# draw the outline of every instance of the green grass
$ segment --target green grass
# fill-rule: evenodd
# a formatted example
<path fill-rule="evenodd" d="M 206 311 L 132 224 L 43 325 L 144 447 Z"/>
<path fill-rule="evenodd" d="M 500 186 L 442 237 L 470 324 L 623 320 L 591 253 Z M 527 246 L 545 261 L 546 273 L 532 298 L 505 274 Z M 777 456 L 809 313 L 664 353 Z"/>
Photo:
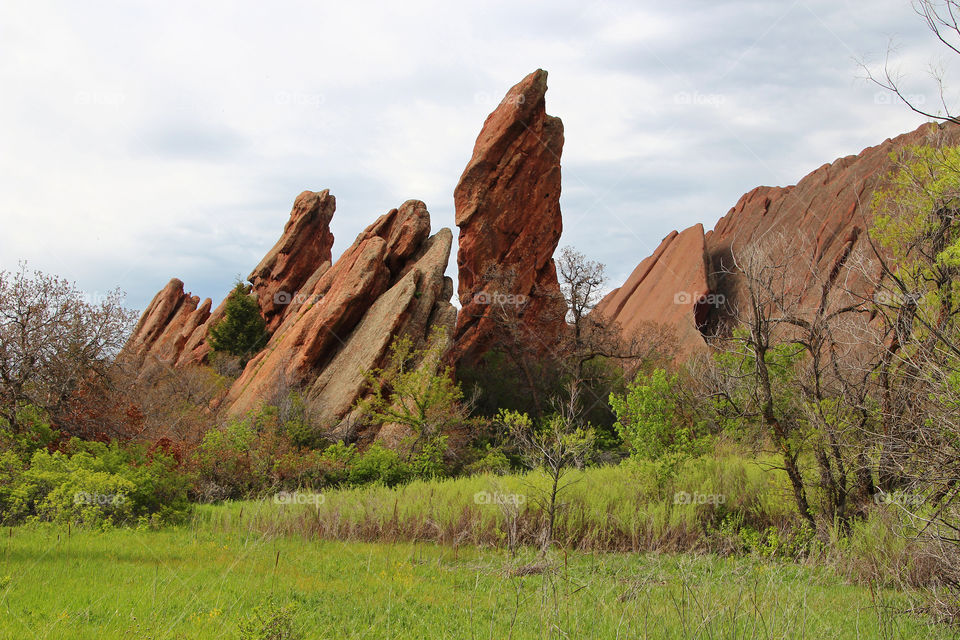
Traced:
<path fill-rule="evenodd" d="M 249 530 L 210 527 L 211 513 L 187 526 L 157 530 L 70 530 L 47 525 L 3 529 L 0 538 L 0 638 L 240 638 L 240 626 L 261 606 L 261 614 L 287 611 L 292 628 L 304 638 L 810 638 L 949 638 L 952 632 L 898 611 L 910 606 L 910 595 L 886 590 L 876 599 L 867 588 L 843 584 L 829 569 L 751 559 L 692 555 L 553 552 L 544 559 L 524 550 L 517 559 L 500 550 L 471 546 L 460 548 L 422 543 L 319 542 L 294 535 L 272 536 Z"/>
<path fill-rule="evenodd" d="M 785 530 L 799 523 L 784 473 L 768 471 L 755 461 L 736 455 L 704 457 L 690 462 L 676 478 L 658 483 L 653 465 L 631 464 L 572 470 L 564 480 L 572 482 L 559 498 L 563 505 L 558 517 L 555 537 L 564 548 L 586 551 L 719 551 L 727 542 L 705 536 L 705 532 L 732 512 L 740 515 L 744 524 L 759 530 L 769 527 Z M 544 513 L 539 501 L 543 496 L 548 481 L 540 472 L 502 477 L 483 475 L 444 480 L 416 481 L 392 489 L 379 485 L 324 492 L 321 504 L 278 504 L 270 497 L 260 501 L 233 502 L 226 507 L 199 507 L 196 517 L 207 526 L 221 530 L 255 530 L 263 533 L 294 534 L 331 540 L 364 541 L 417 541 L 456 545 L 507 546 L 513 530 L 520 544 L 536 545 L 543 531 Z M 674 504 L 675 492 L 723 496 L 723 504 Z M 520 496 L 519 508 L 476 501 L 478 494 Z"/>

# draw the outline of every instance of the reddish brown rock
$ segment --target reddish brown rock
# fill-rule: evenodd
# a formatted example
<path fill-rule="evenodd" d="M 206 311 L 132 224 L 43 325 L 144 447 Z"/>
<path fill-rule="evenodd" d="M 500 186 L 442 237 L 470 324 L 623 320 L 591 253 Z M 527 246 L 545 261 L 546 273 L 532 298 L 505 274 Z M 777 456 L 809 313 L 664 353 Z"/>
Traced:
<path fill-rule="evenodd" d="M 720 277 L 733 266 L 732 255 L 753 247 L 769 251 L 784 243 L 803 254 L 791 261 L 785 284 L 800 295 L 800 304 L 812 309 L 819 301 L 820 289 L 811 285 L 831 277 L 845 289 L 861 296 L 873 294 L 877 270 L 870 262 L 871 250 L 867 244 L 871 196 L 895 167 L 890 154 L 915 144 L 957 144 L 960 140 L 960 127 L 949 125 L 925 125 L 916 130 L 821 167 L 790 187 L 758 187 L 743 196 L 701 241 L 696 241 L 697 234 L 689 229 L 679 236 L 670 235 L 653 256 L 644 260 L 624 286 L 608 295 L 597 309 L 628 327 L 641 318 L 661 317 L 678 328 L 683 352 L 704 347 L 703 337 L 689 330 L 691 326 L 703 326 L 709 331 L 728 316 L 741 293 L 736 276 Z M 706 304 L 686 307 L 681 315 L 668 290 L 675 286 L 677 295 L 694 294 L 704 259 L 707 266 Z M 692 237 L 684 250 L 670 251 L 682 235 L 690 233 Z M 845 293 L 835 297 L 835 306 L 849 301 L 855 294 Z M 848 261 L 850 255 L 864 257 L 855 269 Z M 654 282 L 664 277 L 667 284 L 643 285 L 648 281 Z"/>
<path fill-rule="evenodd" d="M 305 299 L 289 311 L 264 350 L 248 363 L 241 377 L 234 383 L 225 401 L 232 415 L 241 415 L 257 408 L 259 404 L 272 398 L 278 389 L 291 385 L 309 385 L 323 408 L 324 417 L 331 425 L 346 414 L 362 391 L 362 372 L 380 365 L 386 346 L 393 337 L 405 332 L 415 336 L 415 346 L 419 346 L 431 325 L 449 323 L 452 306 L 448 301 L 452 291 L 443 276 L 453 236 L 445 229 L 429 240 L 429 215 L 423 202 L 412 200 L 382 216 L 365 230 L 332 266 L 324 271 L 309 290 L 304 290 Z"/>
<path fill-rule="evenodd" d="M 491 317 L 491 305 L 483 303 L 493 296 L 510 296 L 525 301 L 524 322 L 534 325 L 556 315 L 559 290 L 553 256 L 562 231 L 560 204 L 561 176 L 560 158 L 564 141 L 562 120 L 545 114 L 547 72 L 538 69 L 508 91 L 501 103 L 487 118 L 477 139 L 473 154 L 454 192 L 457 225 L 460 229 L 458 259 L 459 276 L 458 293 L 462 308 L 458 316 L 452 359 L 461 364 L 474 364 L 496 340 L 496 327 Z M 513 273 L 508 291 L 493 290 L 489 277 L 491 267 Z M 560 327 L 553 321 L 550 326 L 527 327 L 546 342 Z"/>
<path fill-rule="evenodd" d="M 185 349 L 193 333 L 200 327 L 204 326 L 210 317 L 211 300 L 207 299 L 201 305 L 198 297 L 184 292 L 184 283 L 175 277 L 156 295 L 142 315 L 124 349 L 125 356 L 131 358 L 136 368 L 144 370 L 160 364 L 174 366 L 182 357 L 185 361 L 190 359 L 192 351 Z"/>
<path fill-rule="evenodd" d="M 298 307 L 302 289 L 312 286 L 330 263 L 333 238 L 329 225 L 335 209 L 335 198 L 326 190 L 318 192 L 305 191 L 297 197 L 281 237 L 248 278 L 251 283 L 269 330 L 276 329 L 286 313 Z M 182 280 L 174 279 L 158 293 L 142 315 L 124 350 L 142 372 L 147 366 L 160 364 L 177 367 L 184 367 L 204 362 L 211 351 L 207 338 L 210 328 L 223 318 L 224 301 L 211 313 L 212 300 L 206 299 L 201 305 L 197 297 L 184 292 Z"/>
<path fill-rule="evenodd" d="M 653 255 L 642 261 L 622 286 L 612 291 L 597 305 L 595 312 L 619 324 L 625 335 L 634 335 L 649 323 L 663 323 L 675 328 L 680 349 L 686 351 L 704 344 L 697 324 L 705 322 L 704 307 L 712 300 L 708 257 L 702 225 L 697 224 L 679 233 L 672 231 L 661 243 Z"/>
<path fill-rule="evenodd" d="M 416 348 L 425 345 L 434 327 L 442 328 L 452 336 L 457 312 L 449 302 L 452 292 L 452 283 L 444 275 L 452 243 L 452 232 L 448 229 L 442 229 L 425 243 L 417 258 L 405 271 L 405 275 L 371 305 L 337 354 L 312 385 L 311 396 L 319 408 L 321 422 L 333 424 L 348 414 L 350 418 L 343 421 L 336 434 L 341 437 L 351 437 L 357 422 L 353 407 L 357 399 L 363 396 L 366 389 L 365 371 L 386 365 L 391 341 L 397 336 L 404 335 L 412 336 Z"/>
<path fill-rule="evenodd" d="M 322 264 L 330 263 L 334 238 L 329 228 L 335 209 L 335 198 L 326 190 L 318 192 L 305 191 L 296 198 L 289 219 L 279 240 L 247 278 L 258 300 L 268 331 L 274 331 L 280 324 L 291 302 L 301 294 L 301 288 Z"/>

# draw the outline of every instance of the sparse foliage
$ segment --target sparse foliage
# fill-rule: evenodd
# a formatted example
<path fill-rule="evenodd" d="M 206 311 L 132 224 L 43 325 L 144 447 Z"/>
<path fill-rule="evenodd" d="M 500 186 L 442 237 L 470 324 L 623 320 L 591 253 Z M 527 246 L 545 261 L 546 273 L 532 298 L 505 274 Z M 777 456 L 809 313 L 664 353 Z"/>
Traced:
<path fill-rule="evenodd" d="M 20 432 L 19 413 L 22 407 L 29 405 L 42 409 L 56 422 L 67 411 L 69 403 L 84 385 L 109 384 L 115 357 L 126 340 L 135 318 L 133 313 L 122 306 L 123 294 L 115 289 L 95 302 L 69 281 L 37 271 L 31 272 L 23 264 L 17 272 L 0 271 L 0 415 L 9 430 Z"/>

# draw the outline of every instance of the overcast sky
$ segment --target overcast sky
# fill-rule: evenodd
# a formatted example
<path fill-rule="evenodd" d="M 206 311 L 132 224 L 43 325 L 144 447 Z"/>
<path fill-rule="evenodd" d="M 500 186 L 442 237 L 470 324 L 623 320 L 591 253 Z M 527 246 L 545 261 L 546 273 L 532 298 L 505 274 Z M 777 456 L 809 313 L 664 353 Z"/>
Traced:
<path fill-rule="evenodd" d="M 897 60 L 929 107 L 934 100 L 923 74 L 943 56 L 907 0 L 613 1 L 356 2 L 52 2 L 4 0 L 0 25 L 0 269 L 15 269 L 19 261 L 69 278 L 93 294 L 119 286 L 127 292 L 129 306 L 141 309 L 171 277 L 180 277 L 191 292 L 220 301 L 237 275 L 245 277 L 278 238 L 297 193 L 328 188 L 337 197 L 335 258 L 375 217 L 413 197 L 427 202 L 435 229 L 453 226 L 453 190 L 485 118 L 510 86 L 538 67 L 549 70 L 547 110 L 564 121 L 563 186 L 564 244 L 607 264 L 612 286 L 617 286 L 669 231 L 700 222 L 708 229 L 755 185 L 791 185 L 816 167 L 919 126 L 924 121 L 862 79 L 856 60 L 881 61 L 892 36 L 900 46 Z"/>

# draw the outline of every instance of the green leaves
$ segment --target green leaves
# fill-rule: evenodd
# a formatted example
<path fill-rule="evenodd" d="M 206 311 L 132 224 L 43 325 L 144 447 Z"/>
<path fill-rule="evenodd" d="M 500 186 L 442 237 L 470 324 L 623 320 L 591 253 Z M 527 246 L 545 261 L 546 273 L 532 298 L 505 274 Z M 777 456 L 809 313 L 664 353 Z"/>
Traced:
<path fill-rule="evenodd" d="M 678 389 L 680 382 L 677 374 L 669 375 L 662 369 L 657 369 L 647 376 L 639 378 L 628 386 L 627 393 L 623 395 L 610 394 L 610 404 L 618 418 L 614 426 L 621 437 L 628 446 L 634 458 L 661 462 L 666 476 L 672 475 L 685 459 L 703 453 L 708 438 L 697 434 L 696 426 L 680 410 Z"/>
<path fill-rule="evenodd" d="M 222 352 L 248 359 L 265 346 L 269 338 L 265 321 L 261 315 L 258 303 L 254 297 L 250 296 L 248 287 L 239 280 L 227 298 L 224 318 L 210 329 L 209 343 L 215 352 Z"/>

